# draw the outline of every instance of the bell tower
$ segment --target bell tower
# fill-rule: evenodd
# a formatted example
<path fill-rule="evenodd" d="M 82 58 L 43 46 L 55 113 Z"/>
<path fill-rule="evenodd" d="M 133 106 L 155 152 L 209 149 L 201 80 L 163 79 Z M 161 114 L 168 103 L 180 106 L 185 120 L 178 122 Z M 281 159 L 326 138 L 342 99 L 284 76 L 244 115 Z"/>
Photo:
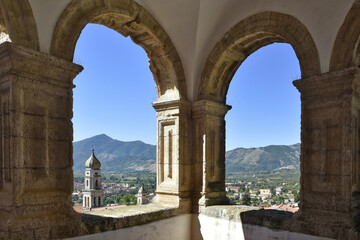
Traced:
<path fill-rule="evenodd" d="M 104 194 L 102 188 L 101 166 L 100 161 L 96 157 L 94 153 L 94 148 L 90 157 L 85 163 L 85 175 L 84 179 L 85 187 L 83 191 L 83 211 L 89 211 L 95 207 L 102 207 L 104 203 Z"/>
<path fill-rule="evenodd" d="M 147 204 L 147 193 L 144 187 L 144 185 L 140 185 L 142 186 L 140 187 L 137 196 L 136 194 L 137 199 L 137 203 L 138 205 Z"/>

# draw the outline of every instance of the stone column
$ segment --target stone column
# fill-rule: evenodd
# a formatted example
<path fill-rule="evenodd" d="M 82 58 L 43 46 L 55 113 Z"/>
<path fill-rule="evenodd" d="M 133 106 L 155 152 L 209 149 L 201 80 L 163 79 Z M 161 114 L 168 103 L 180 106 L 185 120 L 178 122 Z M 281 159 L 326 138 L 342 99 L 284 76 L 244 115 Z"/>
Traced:
<path fill-rule="evenodd" d="M 77 235 L 80 224 L 80 217 L 72 208 L 71 195 L 73 190 L 72 153 L 72 146 L 73 132 L 71 119 L 72 115 L 72 79 L 81 71 L 82 67 L 66 61 L 10 43 L 2 43 L 0 47 L 0 239 L 40 239 L 60 238 Z"/>
<path fill-rule="evenodd" d="M 200 199 L 197 203 L 201 206 L 205 206 L 223 204 L 228 204 L 228 199 L 225 190 L 225 122 L 224 118 L 227 111 L 231 109 L 231 106 L 208 100 L 201 100 L 193 104 L 192 113 L 193 113 L 195 137 L 195 147 L 194 182 L 194 189 L 195 195 L 198 195 L 197 199 Z"/>
<path fill-rule="evenodd" d="M 175 205 L 188 211 L 190 210 L 191 202 L 191 154 L 189 154 L 190 147 L 189 144 L 189 123 L 191 104 L 182 100 L 173 100 L 175 101 L 158 102 L 152 103 L 157 113 L 157 183 L 156 196 L 153 201 L 156 202 L 166 204 Z"/>
<path fill-rule="evenodd" d="M 295 81 L 294 84 L 301 93 L 301 104 L 302 108 L 301 119 L 301 182 L 300 211 L 295 214 L 294 223 L 295 231 L 339 239 L 349 239 L 352 231 L 359 223 L 358 219 L 354 223 L 353 218 L 359 215 L 359 201 L 352 201 L 352 195 L 358 196 L 360 191 L 360 161 L 359 157 L 360 117 L 360 73 L 358 68 L 352 68 L 342 71 L 328 73 Z"/>

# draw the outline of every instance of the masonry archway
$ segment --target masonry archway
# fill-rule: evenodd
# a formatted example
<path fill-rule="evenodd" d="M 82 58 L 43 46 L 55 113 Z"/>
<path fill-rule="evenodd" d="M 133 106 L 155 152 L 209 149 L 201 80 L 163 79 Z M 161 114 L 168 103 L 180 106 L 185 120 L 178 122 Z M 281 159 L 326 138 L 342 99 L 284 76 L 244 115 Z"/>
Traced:
<path fill-rule="evenodd" d="M 304 25 L 295 18 L 289 15 L 273 12 L 263 12 L 244 19 L 229 30 L 225 35 L 215 46 L 208 57 L 204 66 L 198 91 L 198 100 L 205 99 L 212 100 L 218 102 L 225 103 L 227 90 L 230 82 L 237 69 L 246 58 L 258 49 L 269 44 L 276 42 L 289 43 L 293 48 L 299 60 L 303 78 L 317 74 L 320 74 L 320 63 L 317 49 L 313 40 L 310 34 Z"/>
<path fill-rule="evenodd" d="M 54 31 L 50 50 L 52 55 L 71 61 L 72 61 L 75 47 L 77 41 L 83 28 L 89 23 L 97 23 L 108 27 L 118 32 L 126 37 L 130 36 L 134 42 L 144 48 L 149 57 L 150 69 L 153 74 L 157 89 L 158 101 L 181 99 L 186 99 L 186 86 L 184 74 L 180 60 L 175 48 L 167 34 L 151 15 L 142 7 L 134 1 L 116 0 L 106 0 L 91 2 L 84 0 L 71 2 L 66 8 L 59 19 Z"/>
<path fill-rule="evenodd" d="M 358 130 L 359 122 L 358 91 L 359 85 L 358 68 L 350 68 L 356 63 L 358 38 L 358 34 L 353 35 L 352 30 L 355 26 L 359 26 L 354 19 L 358 19 L 358 9 L 353 7 L 352 13 L 346 18 L 350 25 L 341 30 L 344 36 L 350 35 L 349 45 L 353 46 L 345 50 L 344 58 L 335 61 L 337 55 L 341 55 L 341 48 L 346 46 L 342 44 L 340 34 L 337 39 L 334 50 L 331 70 L 342 70 L 321 74 L 318 54 L 315 44 L 305 26 L 293 17 L 284 14 L 271 12 L 261 13 L 243 20 L 229 31 L 216 45 L 209 56 L 203 71 L 198 93 L 198 100 L 193 107 L 195 123 L 197 127 L 196 136 L 196 148 L 202 150 L 196 157 L 196 163 L 199 167 L 200 177 L 196 179 L 196 191 L 199 191 L 200 205 L 207 205 L 220 204 L 227 201 L 224 190 L 225 176 L 225 125 L 224 116 L 231 107 L 226 105 L 226 96 L 230 81 L 243 60 L 258 48 L 274 42 L 283 42 L 291 44 L 299 60 L 302 78 L 293 82 L 301 94 L 301 144 L 300 167 L 301 174 L 300 181 L 300 209 L 294 216 L 293 227 L 297 231 L 335 238 L 343 235 L 335 230 L 338 222 L 342 222 L 345 229 L 359 229 L 359 223 L 348 216 L 359 216 L 359 201 L 350 200 L 358 195 L 351 191 L 353 187 L 359 181 L 358 154 Z M 335 215 L 337 220 L 333 220 Z"/>
<path fill-rule="evenodd" d="M 360 66 L 360 1 L 355 1 L 353 5 L 347 15 L 337 35 L 332 52 L 330 63 L 330 71 L 336 71 L 344 69 L 355 66 Z"/>
<path fill-rule="evenodd" d="M 1 12 L 0 23 L 0 31 L 4 32 L 9 35 L 13 43 L 35 50 L 39 50 L 39 42 L 37 28 L 36 24 L 31 7 L 28 0 L 13 1 L 9 0 L 2 0 L 0 3 Z"/>
<path fill-rule="evenodd" d="M 180 201 L 189 203 L 191 183 L 189 175 L 191 164 L 186 154 L 188 147 L 187 134 L 180 134 L 188 131 L 188 121 L 190 114 L 190 105 L 187 101 L 186 83 L 180 59 L 170 39 L 164 30 L 145 9 L 134 1 L 120 0 L 103 0 L 95 2 L 84 0 L 70 2 L 60 17 L 54 31 L 50 50 L 52 55 L 72 61 L 76 43 L 83 28 L 89 23 L 101 24 L 114 30 L 126 37 L 130 36 L 133 41 L 145 50 L 149 58 L 150 68 L 155 81 L 157 92 L 157 102 L 152 104 L 157 112 L 157 193 L 154 201 L 179 205 Z"/>
<path fill-rule="evenodd" d="M 260 48 L 269 44 L 277 42 L 288 43 L 292 46 L 299 60 L 302 77 L 305 78 L 320 73 L 320 65 L 318 53 L 314 42 L 310 34 L 304 25 L 294 17 L 285 14 L 274 12 L 264 12 L 249 17 L 243 20 L 230 29 L 220 41 L 214 47 L 206 61 L 202 74 L 200 84 L 198 90 L 198 102 L 194 103 L 193 110 L 197 128 L 196 135 L 196 148 L 203 151 L 197 155 L 196 162 L 200 169 L 195 176 L 200 175 L 196 180 L 197 185 L 196 189 L 201 193 L 200 205 L 209 205 L 223 203 L 227 202 L 224 189 L 225 185 L 225 123 L 224 119 L 225 115 L 231 106 L 226 105 L 226 96 L 230 82 L 241 63 L 251 54 Z M 208 162 L 203 164 L 204 158 Z"/>

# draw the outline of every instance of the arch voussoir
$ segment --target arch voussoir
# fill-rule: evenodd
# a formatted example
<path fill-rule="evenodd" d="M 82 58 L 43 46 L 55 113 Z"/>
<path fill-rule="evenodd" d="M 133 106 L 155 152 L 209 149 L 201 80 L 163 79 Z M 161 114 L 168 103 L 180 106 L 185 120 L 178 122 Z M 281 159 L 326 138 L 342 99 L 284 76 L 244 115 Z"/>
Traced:
<path fill-rule="evenodd" d="M 113 29 L 121 34 L 125 36 L 130 36 L 134 42 L 144 48 L 149 57 L 152 71 L 157 88 L 158 97 L 164 96 L 169 89 L 176 92 L 177 98 L 186 98 L 187 93 L 185 79 L 180 59 L 175 48 L 170 39 L 164 30 L 150 14 L 141 6 L 134 1 L 126 0 L 117 1 L 115 0 L 107 0 L 91 1 L 81 0 L 71 2 L 64 11 L 56 25 L 53 35 L 51 47 L 51 54 L 58 57 L 71 61 L 73 57 L 75 46 L 82 29 L 89 23 L 94 23 L 101 24 Z M 170 95 L 174 98 L 174 92 Z"/>
<path fill-rule="evenodd" d="M 36 23 L 33 14 L 32 9 L 28 1 L 29 0 L 20 0 L 16 1 L 8 0 L 2 0 L 0 3 L 3 21 L 4 26 L 1 27 L 1 31 L 6 32 L 10 37 L 12 42 L 19 45 L 35 50 L 39 50 L 39 41 Z"/>
<path fill-rule="evenodd" d="M 198 91 L 198 99 L 210 99 L 219 102 L 225 103 L 226 99 L 226 91 L 222 90 L 227 89 L 231 79 L 242 62 L 252 53 L 262 47 L 275 42 L 285 42 L 292 45 L 299 59 L 303 78 L 320 73 L 320 63 L 318 53 L 314 42 L 310 34 L 304 25 L 295 18 L 289 15 L 273 12 L 263 12 L 247 18 L 243 20 L 230 29 L 220 41 L 214 47 L 206 61 L 202 74 L 201 80 Z M 220 66 L 225 64 L 229 66 L 227 71 L 219 77 L 218 71 Z M 234 46 L 242 49 L 241 53 L 238 58 L 232 57 Z M 217 84 L 213 84 L 213 82 L 221 82 L 221 85 L 226 85 L 226 88 L 217 88 Z"/>
<path fill-rule="evenodd" d="M 358 58 L 357 53 L 358 46 L 357 42 L 360 41 L 360 1 L 356 1 L 351 8 L 346 17 L 339 31 L 335 40 L 334 45 L 331 56 L 330 65 L 330 71 L 336 71 L 352 67 L 359 64 L 357 61 Z"/>

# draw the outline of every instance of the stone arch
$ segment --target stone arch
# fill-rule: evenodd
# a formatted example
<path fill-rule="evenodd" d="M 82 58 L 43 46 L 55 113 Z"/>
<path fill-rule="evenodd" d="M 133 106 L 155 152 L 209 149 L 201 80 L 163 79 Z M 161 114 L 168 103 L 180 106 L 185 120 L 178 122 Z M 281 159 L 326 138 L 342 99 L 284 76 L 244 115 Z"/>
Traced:
<path fill-rule="evenodd" d="M 360 5 L 360 1 L 356 1 L 351 8 L 348 13 L 339 31 L 335 40 L 330 62 L 330 71 L 335 71 L 351 67 L 360 65 Z"/>
<path fill-rule="evenodd" d="M 3 11 L 0 11 L 0 32 L 2 32 L 8 34 L 8 28 L 7 30 L 5 19 L 3 15 L 5 15 L 1 12 Z"/>
<path fill-rule="evenodd" d="M 243 20 L 231 28 L 219 42 L 215 46 L 207 59 L 202 73 L 201 80 L 198 91 L 198 100 L 206 99 L 224 103 L 226 102 L 226 95 L 231 80 L 240 65 L 247 57 L 260 48 L 269 44 L 277 42 L 290 43 L 294 49 L 300 63 L 302 77 L 307 77 L 316 74 L 320 74 L 320 62 L 317 49 L 311 35 L 303 24 L 295 18 L 289 15 L 275 12 L 263 12 L 258 14 L 251 16 Z"/>
<path fill-rule="evenodd" d="M 24 46 L 35 50 L 39 50 L 39 42 L 37 28 L 36 24 L 31 7 L 28 0 L 21 0 L 17 1 L 9 0 L 1 0 L 0 3 L 1 12 L 0 23 L 0 31 L 4 32 L 10 36 L 12 42 L 16 44 Z"/>
<path fill-rule="evenodd" d="M 57 23 L 53 34 L 51 46 L 51 54 L 67 60 L 72 61 L 76 43 L 82 30 L 86 24 L 91 23 L 102 24 L 118 32 L 126 37 L 130 36 L 134 43 L 138 44 L 146 51 L 149 58 L 150 68 L 153 74 L 157 89 L 158 101 L 173 99 L 179 99 L 186 98 L 186 84 L 182 66 L 177 52 L 170 39 L 164 30 L 150 14 L 141 6 L 134 1 L 130 0 L 104 0 L 94 1 L 81 0 L 77 1 L 72 1 L 66 8 L 59 19 Z"/>

